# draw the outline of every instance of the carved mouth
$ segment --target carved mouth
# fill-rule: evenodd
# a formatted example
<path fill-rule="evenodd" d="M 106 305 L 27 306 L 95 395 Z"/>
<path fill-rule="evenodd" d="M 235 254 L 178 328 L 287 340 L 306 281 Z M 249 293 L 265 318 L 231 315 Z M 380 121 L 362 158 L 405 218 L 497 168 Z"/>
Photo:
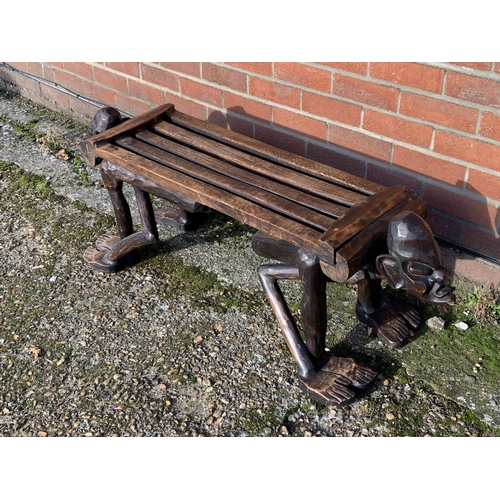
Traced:
<path fill-rule="evenodd" d="M 433 303 L 446 303 L 452 301 L 455 297 L 451 289 L 440 282 L 434 283 L 432 289 L 428 293 L 424 294 L 423 298 L 427 301 Z"/>

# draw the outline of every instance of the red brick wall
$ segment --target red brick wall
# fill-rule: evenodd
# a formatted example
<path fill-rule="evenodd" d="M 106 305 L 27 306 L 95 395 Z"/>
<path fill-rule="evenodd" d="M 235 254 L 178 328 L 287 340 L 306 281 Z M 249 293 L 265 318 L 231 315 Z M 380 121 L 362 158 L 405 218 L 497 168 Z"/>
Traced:
<path fill-rule="evenodd" d="M 64 86 L 79 94 L 116 107 L 129 114 L 135 115 L 163 102 L 172 102 L 179 110 L 230 128 L 291 151 L 347 170 L 385 185 L 399 183 L 410 187 L 429 203 L 431 208 L 428 220 L 436 234 L 482 254 L 500 260 L 500 63 L 280 63 L 11 63 L 16 67 Z M 92 116 L 96 108 L 79 100 L 0 67 L 0 78 L 9 89 L 14 83 L 29 97 L 88 117 Z"/>

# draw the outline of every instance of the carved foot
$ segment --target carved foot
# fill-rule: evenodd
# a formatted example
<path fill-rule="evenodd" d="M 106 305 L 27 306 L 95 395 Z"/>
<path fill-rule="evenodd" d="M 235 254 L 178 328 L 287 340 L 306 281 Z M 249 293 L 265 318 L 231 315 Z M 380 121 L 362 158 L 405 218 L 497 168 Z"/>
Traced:
<path fill-rule="evenodd" d="M 133 265 L 135 259 L 133 254 L 129 254 L 120 260 L 114 260 L 109 258 L 109 253 L 122 241 L 119 236 L 107 235 L 103 235 L 96 240 L 96 248 L 88 248 L 83 255 L 84 262 L 95 270 L 107 273 L 113 273 L 117 272 L 127 265 Z"/>
<path fill-rule="evenodd" d="M 299 387 L 311 398 L 325 405 L 341 407 L 352 402 L 356 395 L 353 391 L 348 388 L 349 384 L 348 379 L 340 375 L 332 374 L 320 371 L 315 374 L 312 378 L 308 379 L 299 378 Z"/>
<path fill-rule="evenodd" d="M 340 375 L 348 379 L 350 385 L 352 385 L 357 388 L 364 389 L 377 377 L 378 373 L 370 367 L 351 358 L 344 358 L 335 356 L 331 356 L 326 363 L 321 369 L 322 372 Z"/>
<path fill-rule="evenodd" d="M 352 402 L 357 394 L 349 387 L 354 387 L 360 389 L 364 389 L 379 375 L 369 367 L 350 358 L 342 358 L 333 356 L 328 359 L 325 365 L 310 378 L 299 378 L 299 387 L 310 397 L 326 405 L 331 405 L 339 407 L 346 405 Z"/>
<path fill-rule="evenodd" d="M 420 322 L 420 317 L 417 311 L 408 304 L 403 302 L 391 301 L 383 308 L 371 314 L 367 314 L 359 307 L 355 308 L 358 319 L 369 327 L 369 335 L 373 331 L 383 343 L 392 348 L 400 348 L 408 338 L 412 335 L 418 327 Z"/>

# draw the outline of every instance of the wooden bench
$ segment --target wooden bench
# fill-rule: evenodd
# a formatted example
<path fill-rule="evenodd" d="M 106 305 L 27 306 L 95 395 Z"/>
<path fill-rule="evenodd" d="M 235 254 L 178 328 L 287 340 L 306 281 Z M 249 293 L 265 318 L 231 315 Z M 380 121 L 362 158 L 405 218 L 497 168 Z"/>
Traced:
<path fill-rule="evenodd" d="M 282 265 L 261 266 L 259 275 L 297 365 L 301 387 L 314 398 L 326 404 L 343 405 L 354 398 L 353 388 L 365 388 L 377 375 L 368 367 L 353 360 L 326 356 L 324 342 L 326 327 L 325 282 L 330 281 L 359 283 L 358 317 L 381 334 L 381 338 L 394 347 L 399 347 L 418 323 L 418 315 L 407 307 L 388 305 L 386 296 L 379 289 L 381 276 L 376 271 L 375 260 L 388 251 L 387 234 L 391 221 L 397 214 L 410 212 L 424 218 L 427 205 L 408 188 L 397 186 L 387 188 L 337 169 L 279 149 L 177 111 L 172 104 L 167 104 L 124 122 L 114 108 L 103 108 L 92 121 L 92 136 L 82 143 L 82 152 L 89 165 L 100 165 L 103 180 L 110 193 L 120 236 L 103 236 L 84 256 L 84 261 L 98 271 L 113 272 L 128 264 L 127 259 L 138 247 L 158 241 L 156 222 L 163 222 L 183 230 L 193 227 L 197 216 L 207 207 L 223 213 L 257 229 L 252 248 L 258 253 L 282 261 Z M 302 341 L 277 284 L 278 279 L 300 279 L 304 289 L 302 319 L 306 342 Z M 129 207 L 122 190 L 123 181 L 134 187 L 142 225 L 142 232 L 134 232 Z M 149 193 L 174 203 L 178 209 L 153 211 Z M 399 324 L 400 334 L 394 333 Z"/>

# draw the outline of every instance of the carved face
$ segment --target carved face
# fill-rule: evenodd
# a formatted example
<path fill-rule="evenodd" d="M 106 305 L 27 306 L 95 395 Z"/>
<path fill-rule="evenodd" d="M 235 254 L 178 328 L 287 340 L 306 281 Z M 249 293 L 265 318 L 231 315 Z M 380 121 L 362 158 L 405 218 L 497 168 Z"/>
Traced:
<path fill-rule="evenodd" d="M 405 290 L 425 302 L 434 303 L 447 303 L 454 299 L 451 289 L 444 285 L 445 274 L 443 269 L 440 250 L 428 225 L 418 216 L 411 212 L 402 212 L 390 220 L 387 242 L 389 254 L 380 255 L 376 261 L 377 270 L 392 288 Z"/>

